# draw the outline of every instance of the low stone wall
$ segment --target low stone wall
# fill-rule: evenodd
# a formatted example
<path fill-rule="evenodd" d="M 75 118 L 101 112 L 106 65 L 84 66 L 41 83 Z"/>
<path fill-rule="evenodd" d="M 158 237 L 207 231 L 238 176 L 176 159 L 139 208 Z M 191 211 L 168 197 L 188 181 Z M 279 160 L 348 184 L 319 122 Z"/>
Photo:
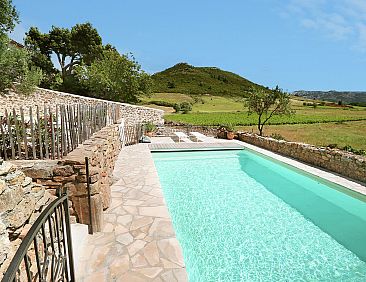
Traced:
<path fill-rule="evenodd" d="M 45 187 L 39 184 L 33 183 L 31 177 L 26 177 L 24 173 L 16 168 L 17 167 L 8 162 L 4 162 L 0 167 L 0 279 L 7 268 L 13 256 L 30 227 L 35 221 L 45 206 L 47 206 L 54 198 L 51 194 L 46 191 Z"/>
<path fill-rule="evenodd" d="M 111 198 L 110 192 L 110 187 L 113 181 L 112 174 L 115 162 L 121 148 L 119 137 L 118 125 L 114 124 L 106 127 L 96 133 L 89 139 L 70 153 L 63 159 L 58 161 L 54 160 L 39 160 L 13 161 L 26 175 L 38 183 L 43 185 L 51 194 L 56 194 L 56 190 L 62 186 L 68 189 L 71 202 L 70 209 L 70 214 L 73 220 L 85 224 L 89 224 L 88 195 L 86 179 L 85 157 L 89 157 L 89 169 L 91 180 L 91 187 L 92 213 L 94 231 L 101 231 L 103 226 L 103 220 L 102 211 L 109 207 Z"/>
<path fill-rule="evenodd" d="M 55 108 L 57 104 L 66 105 L 78 104 L 89 105 L 94 105 L 102 102 L 103 103 L 111 104 L 119 106 L 121 114 L 121 118 L 125 119 L 127 124 L 131 124 L 140 123 L 148 121 L 158 124 L 164 124 L 163 116 L 164 112 L 162 110 L 122 103 L 114 102 L 70 94 L 41 88 L 37 88 L 34 93 L 26 96 L 12 92 L 8 94 L 0 94 L 0 115 L 4 114 L 6 108 L 8 110 L 15 108 L 19 112 L 20 107 L 26 108 L 31 106 L 34 107 L 38 105 L 43 108 L 45 104 L 50 107 L 55 113 Z"/>
<path fill-rule="evenodd" d="M 182 125 L 178 125 L 166 124 L 162 127 L 159 127 L 155 135 L 160 136 L 172 136 L 174 131 L 178 131 L 186 133 L 188 135 L 190 131 L 191 132 L 199 132 L 207 136 L 214 137 L 218 136 L 217 135 L 217 127 L 201 126 Z"/>
<path fill-rule="evenodd" d="M 257 135 L 249 133 L 242 133 L 238 135 L 239 140 L 249 143 L 292 158 L 332 171 L 344 176 L 366 183 L 366 157 L 360 156 L 336 149 L 324 148 L 320 148 L 310 145 L 302 143 L 284 141 L 266 137 L 261 137 Z"/>

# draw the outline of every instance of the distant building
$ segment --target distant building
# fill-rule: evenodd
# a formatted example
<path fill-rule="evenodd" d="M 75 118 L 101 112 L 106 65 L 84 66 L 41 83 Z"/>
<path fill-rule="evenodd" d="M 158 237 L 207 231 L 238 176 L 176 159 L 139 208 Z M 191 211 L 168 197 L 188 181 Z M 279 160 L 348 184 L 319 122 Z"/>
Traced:
<path fill-rule="evenodd" d="M 20 49 L 24 49 L 25 47 L 23 44 L 19 43 L 18 42 L 14 40 L 10 40 L 10 42 L 9 43 L 15 47 L 19 48 Z"/>

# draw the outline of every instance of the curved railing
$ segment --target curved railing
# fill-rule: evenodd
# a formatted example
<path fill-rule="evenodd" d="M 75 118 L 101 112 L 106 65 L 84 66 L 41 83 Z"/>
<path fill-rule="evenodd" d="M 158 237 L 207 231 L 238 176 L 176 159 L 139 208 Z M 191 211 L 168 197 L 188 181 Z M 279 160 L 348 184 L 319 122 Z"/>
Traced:
<path fill-rule="evenodd" d="M 75 281 L 75 277 L 72 250 L 68 201 L 68 195 L 66 191 L 50 204 L 46 207 L 32 226 L 20 245 L 2 279 L 3 282 L 14 281 Z"/>

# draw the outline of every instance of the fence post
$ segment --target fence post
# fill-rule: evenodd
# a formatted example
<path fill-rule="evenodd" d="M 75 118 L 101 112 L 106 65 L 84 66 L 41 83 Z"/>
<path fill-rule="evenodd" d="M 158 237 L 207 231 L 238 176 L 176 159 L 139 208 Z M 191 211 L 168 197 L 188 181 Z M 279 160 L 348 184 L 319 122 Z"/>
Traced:
<path fill-rule="evenodd" d="M 36 109 L 37 126 L 38 132 L 38 141 L 39 145 L 40 159 L 43 159 L 43 151 L 42 138 L 41 127 L 40 118 L 39 107 L 37 104 Z"/>
<path fill-rule="evenodd" d="M 21 158 L 21 143 L 19 131 L 20 130 L 20 126 L 19 126 L 17 117 L 16 112 L 14 107 L 13 110 L 13 116 L 15 128 L 16 137 L 18 152 L 18 157 Z"/>
<path fill-rule="evenodd" d="M 20 108 L 21 122 L 21 126 L 22 130 L 23 138 L 25 153 L 25 159 L 28 159 L 28 151 L 27 134 L 25 125 L 24 116 L 23 108 L 21 106 Z"/>
<path fill-rule="evenodd" d="M 32 147 L 33 159 L 36 159 L 37 158 L 36 153 L 36 145 L 34 133 L 34 125 L 33 118 L 32 107 L 29 107 L 30 124 L 31 126 L 31 135 Z"/>
<path fill-rule="evenodd" d="M 3 127 L 4 123 L 3 117 L 0 117 L 0 125 L 2 140 L 2 148 L 4 156 L 4 159 L 7 160 L 7 151 L 5 138 L 4 131 Z"/>
<path fill-rule="evenodd" d="M 49 159 L 49 150 L 48 133 L 48 127 L 47 110 L 46 105 L 44 105 L 44 118 L 43 116 L 44 122 L 44 135 L 45 151 L 45 158 L 48 159 Z"/>

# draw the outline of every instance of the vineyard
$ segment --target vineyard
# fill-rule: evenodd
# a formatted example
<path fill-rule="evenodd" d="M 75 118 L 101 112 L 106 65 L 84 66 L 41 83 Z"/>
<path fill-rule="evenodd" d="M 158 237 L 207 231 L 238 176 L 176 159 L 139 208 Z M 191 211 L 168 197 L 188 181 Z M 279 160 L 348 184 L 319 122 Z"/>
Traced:
<path fill-rule="evenodd" d="M 275 116 L 268 121 L 268 124 L 308 124 L 321 123 L 336 122 L 357 121 L 366 120 L 366 110 L 340 109 L 317 109 L 315 110 L 309 109 L 299 110 L 293 115 L 289 116 Z M 178 114 L 165 115 L 164 117 L 166 121 L 171 121 L 180 123 L 196 125 L 215 126 L 227 124 L 231 124 L 235 126 L 244 126 L 257 124 L 258 116 L 254 114 L 249 116 L 246 112 L 226 112 L 224 113 L 200 113 Z"/>

